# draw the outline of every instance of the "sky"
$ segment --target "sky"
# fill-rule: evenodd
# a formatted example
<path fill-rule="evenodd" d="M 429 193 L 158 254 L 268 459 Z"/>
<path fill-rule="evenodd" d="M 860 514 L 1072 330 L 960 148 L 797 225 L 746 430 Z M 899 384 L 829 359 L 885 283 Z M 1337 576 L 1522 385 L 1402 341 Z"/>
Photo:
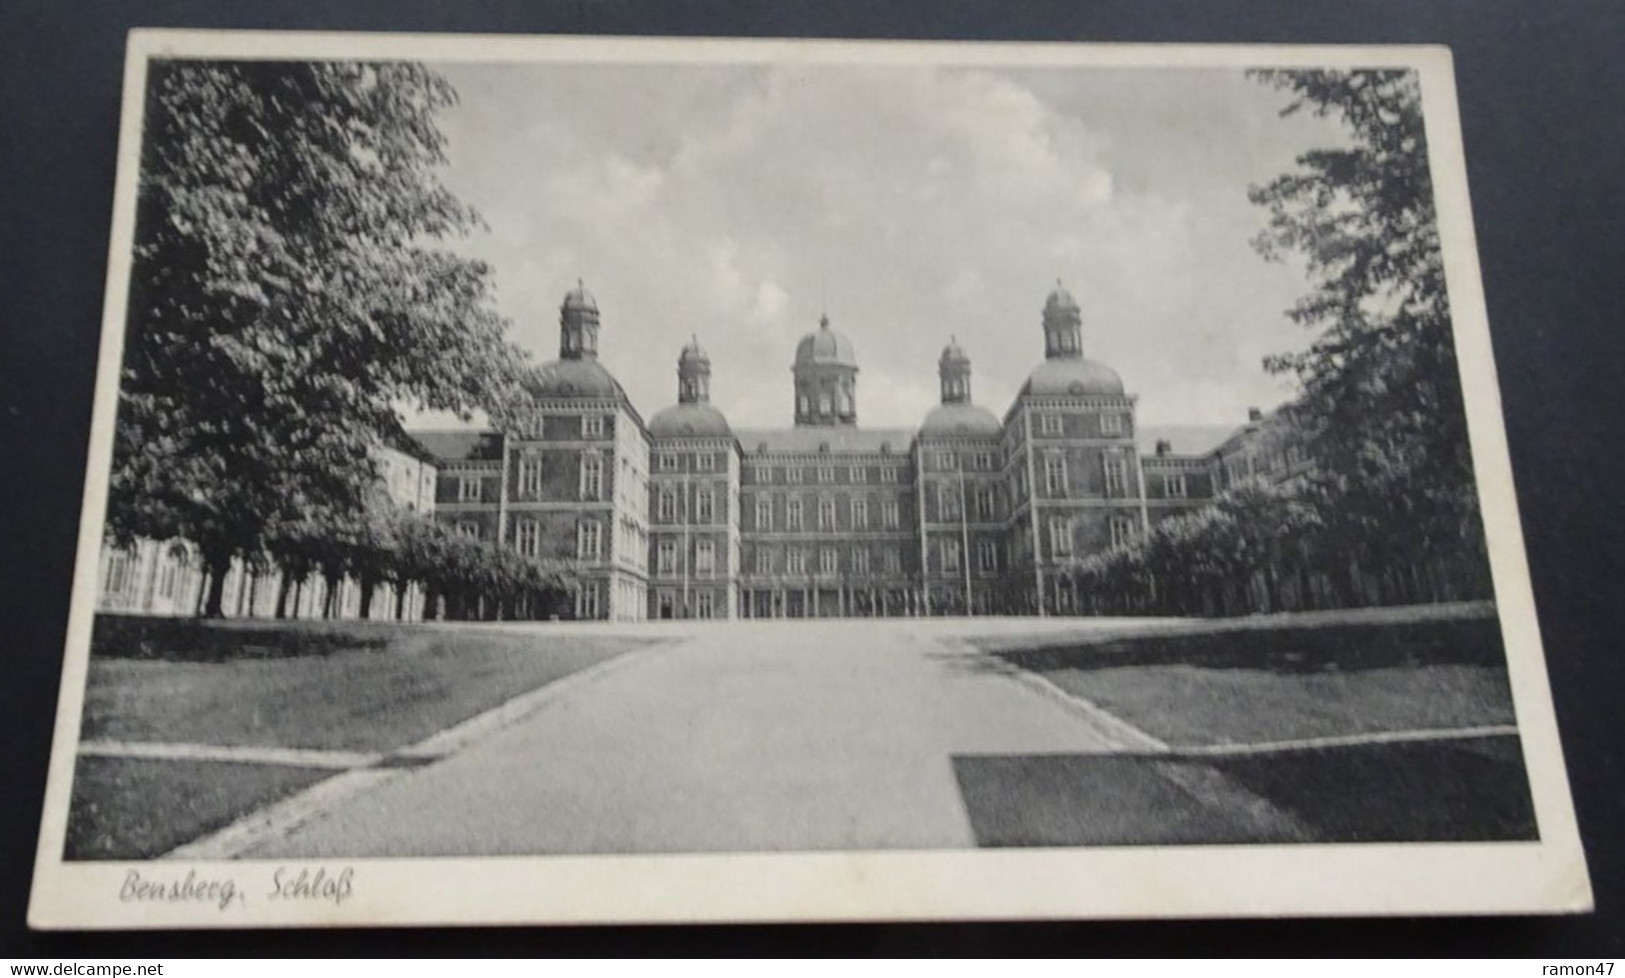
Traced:
<path fill-rule="evenodd" d="M 456 245 L 493 265 L 499 308 L 512 322 L 514 341 L 542 362 L 558 356 L 558 303 L 579 277 L 601 307 L 600 360 L 617 376 L 645 418 L 676 399 L 676 354 L 693 334 L 713 360 L 712 401 L 740 428 L 791 424 L 791 360 L 796 343 L 825 311 L 858 351 L 858 422 L 867 427 L 915 427 L 939 400 L 936 359 L 953 336 L 973 358 L 973 399 L 1001 415 L 1044 351 L 1040 315 L 1046 295 L 1061 280 L 1082 306 L 1084 354 L 1119 371 L 1145 425 L 1239 423 L 1250 406 L 1272 407 L 1292 396 L 1287 382 L 1262 371 L 1263 356 L 1305 346 L 1310 336 L 1283 314 L 1308 287 L 1300 266 L 1266 263 L 1249 247 L 1266 214 L 1246 199 L 1247 187 L 1286 171 L 1301 151 L 1342 141 L 1336 123 L 1304 116 L 1278 117 L 1287 97 L 1231 69 L 1036 68 L 1017 70 L 920 65 L 438 65 L 461 98 L 440 120 L 449 141 L 445 183 L 481 213 L 489 229 Z"/>

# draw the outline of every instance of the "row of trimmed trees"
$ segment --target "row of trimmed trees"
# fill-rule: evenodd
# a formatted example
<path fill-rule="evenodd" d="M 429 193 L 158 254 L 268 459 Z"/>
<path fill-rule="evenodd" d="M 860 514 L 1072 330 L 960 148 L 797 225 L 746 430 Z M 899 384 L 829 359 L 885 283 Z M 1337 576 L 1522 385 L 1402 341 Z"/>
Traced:
<path fill-rule="evenodd" d="M 402 619 L 406 595 L 414 585 L 423 592 L 425 618 L 478 619 L 538 618 L 561 614 L 567 607 L 576 579 L 566 565 L 528 558 L 491 540 L 462 536 L 432 518 L 384 504 L 368 510 L 360 518 L 337 521 L 308 517 L 277 529 L 268 536 L 265 557 L 282 572 L 274 616 L 286 617 L 290 595 L 306 582 L 317 578 L 326 583 L 323 617 L 334 617 L 333 603 L 341 580 L 353 580 L 359 589 L 359 618 L 373 618 L 375 597 L 382 585 L 390 585 L 396 604 L 391 617 Z"/>
<path fill-rule="evenodd" d="M 1088 613 L 1224 616 L 1256 613 L 1479 599 L 1492 595 L 1482 535 L 1469 526 L 1453 540 L 1407 531 L 1403 522 L 1369 522 L 1369 511 L 1327 479 L 1311 476 L 1283 483 L 1252 480 L 1236 486 L 1199 511 L 1158 521 L 1145 535 L 1062 567 L 1057 585 L 1073 590 L 1078 610 Z"/>

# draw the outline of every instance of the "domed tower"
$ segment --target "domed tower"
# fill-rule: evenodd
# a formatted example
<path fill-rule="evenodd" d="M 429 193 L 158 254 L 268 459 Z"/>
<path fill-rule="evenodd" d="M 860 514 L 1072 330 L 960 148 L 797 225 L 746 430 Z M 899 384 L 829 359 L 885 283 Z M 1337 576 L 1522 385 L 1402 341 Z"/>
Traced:
<path fill-rule="evenodd" d="M 1031 374 L 1021 393 L 1039 395 L 1124 395 L 1124 387 L 1119 375 L 1107 365 L 1085 358 L 1083 352 L 1080 308 L 1072 294 L 1059 281 L 1046 300 L 1042 315 L 1046 359 Z"/>
<path fill-rule="evenodd" d="M 805 335 L 798 344 L 792 369 L 795 381 L 795 426 L 856 426 L 855 380 L 858 369 L 852 344 L 846 337 L 830 328 L 829 317 L 821 315 L 818 331 Z"/>
<path fill-rule="evenodd" d="M 956 338 L 951 337 L 950 342 L 944 349 L 939 359 L 939 376 L 941 384 L 941 404 L 970 403 L 970 361 L 964 350 L 957 343 Z"/>
<path fill-rule="evenodd" d="M 708 355 L 698 342 L 696 335 L 681 351 L 678 362 L 679 392 L 679 404 L 709 403 L 709 382 L 711 371 L 710 361 Z"/>
<path fill-rule="evenodd" d="M 578 279 L 577 287 L 567 293 L 561 306 L 560 317 L 560 359 L 596 358 L 598 351 L 598 337 L 600 322 L 598 305 L 592 295 L 586 291 L 582 282 Z"/>
<path fill-rule="evenodd" d="M 565 294 L 560 307 L 560 358 L 531 370 L 526 386 L 534 398 L 612 397 L 624 400 L 624 393 L 618 382 L 598 361 L 599 309 L 595 299 L 578 279 L 578 286 Z"/>
<path fill-rule="evenodd" d="M 941 404 L 928 414 L 921 429 L 922 437 L 935 438 L 995 435 L 1002 431 L 998 419 L 986 409 L 972 403 L 970 390 L 971 364 L 969 357 L 952 337 L 939 358 L 939 375 L 941 382 Z"/>
<path fill-rule="evenodd" d="M 681 352 L 678 359 L 678 403 L 656 413 L 648 422 L 648 430 L 655 439 L 704 437 L 727 437 L 732 432 L 723 414 L 709 403 L 710 359 L 695 337 Z"/>
<path fill-rule="evenodd" d="M 1064 358 L 1073 359 L 1082 358 L 1081 329 L 1081 309 L 1072 294 L 1057 280 L 1056 287 L 1047 297 L 1043 313 L 1043 326 L 1045 334 L 1047 359 Z"/>

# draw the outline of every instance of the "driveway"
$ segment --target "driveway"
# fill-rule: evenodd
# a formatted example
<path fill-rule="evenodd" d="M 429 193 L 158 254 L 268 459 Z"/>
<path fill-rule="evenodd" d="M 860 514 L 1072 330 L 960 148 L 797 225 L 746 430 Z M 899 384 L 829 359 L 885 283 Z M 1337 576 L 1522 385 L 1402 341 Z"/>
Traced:
<path fill-rule="evenodd" d="M 975 623 L 802 621 L 689 626 L 670 642 L 628 654 L 594 671 L 532 711 L 444 758 L 325 804 L 316 814 L 238 854 L 254 858 L 970 848 L 976 844 L 951 760 L 957 755 L 1091 753 L 1110 750 L 1123 733 L 954 641 Z"/>

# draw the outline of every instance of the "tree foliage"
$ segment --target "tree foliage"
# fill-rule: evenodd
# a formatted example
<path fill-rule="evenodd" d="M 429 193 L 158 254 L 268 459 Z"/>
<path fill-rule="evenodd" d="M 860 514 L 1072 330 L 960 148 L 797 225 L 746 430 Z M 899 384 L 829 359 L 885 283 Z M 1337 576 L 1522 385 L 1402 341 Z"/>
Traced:
<path fill-rule="evenodd" d="M 1339 517 L 1349 537 L 1380 548 L 1420 546 L 1434 552 L 1481 547 L 1481 534 L 1417 75 L 1409 70 L 1280 70 L 1254 72 L 1256 77 L 1292 96 L 1282 115 L 1303 112 L 1339 119 L 1349 135 L 1347 144 L 1301 154 L 1292 170 L 1250 191 L 1251 200 L 1269 211 L 1268 225 L 1253 243 L 1270 260 L 1294 254 L 1306 260 L 1313 287 L 1289 313 L 1315 334 L 1306 350 L 1269 358 L 1267 369 L 1296 376 L 1304 393 L 1294 410 L 1302 438 L 1339 503 Z"/>
<path fill-rule="evenodd" d="M 504 340 L 505 324 L 492 307 L 489 268 L 440 247 L 478 225 L 478 216 L 444 188 L 437 175 L 446 148 L 435 117 L 456 98 L 446 81 L 420 65 L 401 63 L 174 62 L 151 66 L 143 136 L 136 233 L 110 496 L 109 527 L 115 537 L 184 537 L 196 543 L 217 585 L 232 556 L 250 557 L 268 546 L 297 549 L 361 514 L 376 477 L 371 452 L 400 432 L 400 405 L 467 412 L 504 399 L 519 368 L 519 354 Z M 219 614 L 218 592 L 207 613 Z"/>

